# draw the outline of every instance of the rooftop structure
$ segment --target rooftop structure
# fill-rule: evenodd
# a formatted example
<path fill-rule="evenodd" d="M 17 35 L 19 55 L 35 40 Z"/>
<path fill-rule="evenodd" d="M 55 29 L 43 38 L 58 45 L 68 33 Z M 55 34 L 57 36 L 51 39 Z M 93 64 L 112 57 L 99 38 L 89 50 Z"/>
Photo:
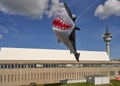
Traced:
<path fill-rule="evenodd" d="M 1 48 L 0 55 L 0 60 L 75 60 L 74 55 L 69 53 L 71 52 L 69 50 L 65 50 L 49 49 L 37 49 L 21 48 Z M 106 52 L 100 51 L 77 51 L 80 52 L 80 56 L 79 60 L 82 61 L 110 61 L 110 60 Z"/>

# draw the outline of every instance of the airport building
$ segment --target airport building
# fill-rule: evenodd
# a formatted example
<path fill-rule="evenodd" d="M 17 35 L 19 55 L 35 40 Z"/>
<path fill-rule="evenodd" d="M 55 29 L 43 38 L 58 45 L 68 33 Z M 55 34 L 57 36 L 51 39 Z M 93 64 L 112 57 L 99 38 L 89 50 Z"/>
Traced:
<path fill-rule="evenodd" d="M 109 43 L 112 37 L 110 33 L 109 32 L 108 27 L 103 37 L 103 38 L 106 43 L 106 51 L 78 51 L 80 54 L 79 62 L 77 62 L 73 54 L 72 53 L 71 55 L 69 50 L 65 50 L 47 49 L 37 49 L 17 48 L 1 48 L 0 53 L 0 86 L 13 86 L 28 85 L 32 83 L 42 84 L 55 83 L 60 83 L 61 80 L 84 80 L 86 77 L 91 76 L 109 76 L 110 79 L 114 79 L 116 77 L 120 77 L 120 61 L 111 61 L 109 57 L 110 53 L 110 48 Z"/>
<path fill-rule="evenodd" d="M 0 86 L 12 86 L 27 85 L 31 83 L 45 84 L 46 83 L 59 83 L 61 79 L 62 80 L 68 79 L 70 80 L 81 79 L 85 79 L 87 76 L 92 75 L 103 75 L 108 76 L 111 78 L 109 79 L 114 79 L 116 77 L 120 77 L 120 61 L 110 61 L 110 60 L 106 52 L 100 51 L 77 51 L 80 52 L 80 59 L 79 57 L 80 62 L 77 62 L 75 59 L 73 54 L 68 54 L 71 53 L 67 50 L 63 50 L 47 49 L 34 49 L 16 48 L 1 48 L 0 55 Z"/>

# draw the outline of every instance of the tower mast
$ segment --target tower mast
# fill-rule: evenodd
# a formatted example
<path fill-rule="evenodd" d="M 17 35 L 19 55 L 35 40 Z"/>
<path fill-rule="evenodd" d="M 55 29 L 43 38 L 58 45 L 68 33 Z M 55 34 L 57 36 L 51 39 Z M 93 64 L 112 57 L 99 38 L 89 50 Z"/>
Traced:
<path fill-rule="evenodd" d="M 112 35 L 109 31 L 108 25 L 107 25 L 105 34 L 103 36 L 104 41 L 106 44 L 106 51 L 109 57 L 110 57 L 110 42 L 112 38 Z"/>

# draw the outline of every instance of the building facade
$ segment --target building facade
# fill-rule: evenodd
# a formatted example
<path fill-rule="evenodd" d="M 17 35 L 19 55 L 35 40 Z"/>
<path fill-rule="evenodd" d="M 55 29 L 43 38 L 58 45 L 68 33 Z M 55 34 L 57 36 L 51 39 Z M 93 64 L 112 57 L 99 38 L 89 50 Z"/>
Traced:
<path fill-rule="evenodd" d="M 90 52 L 86 51 L 84 52 L 80 51 L 81 53 L 81 58 L 80 62 L 77 62 L 72 55 L 67 54 L 67 57 L 66 58 L 66 54 L 67 51 L 47 50 L 38 50 L 40 49 L 34 50 L 23 49 L 9 48 L 3 48 L 5 49 L 1 49 L 0 56 L 0 86 L 12 86 L 27 85 L 31 83 L 45 84 L 50 83 L 59 83 L 61 79 L 62 80 L 68 79 L 72 80 L 79 79 L 85 79 L 87 76 L 92 75 L 106 75 L 110 77 L 110 79 L 114 79 L 116 77 L 120 77 L 120 62 L 118 61 L 110 61 L 107 56 L 108 55 L 103 52 Z M 36 58 L 35 56 L 37 53 L 39 57 Z M 65 56 L 63 53 L 63 52 L 65 52 Z M 44 55 L 45 53 L 48 55 Z M 67 58 L 69 56 L 69 59 Z M 96 60 L 93 59 L 96 58 Z M 46 53 L 47 52 L 48 52 L 50 53 Z M 101 58 L 103 59 L 98 59 Z M 87 57 L 86 56 L 87 53 Z M 86 58 L 88 57 L 88 59 Z M 84 54 L 86 55 L 83 55 Z M 22 58 L 23 57 L 25 58 Z M 85 58 L 82 58 L 83 57 Z"/>

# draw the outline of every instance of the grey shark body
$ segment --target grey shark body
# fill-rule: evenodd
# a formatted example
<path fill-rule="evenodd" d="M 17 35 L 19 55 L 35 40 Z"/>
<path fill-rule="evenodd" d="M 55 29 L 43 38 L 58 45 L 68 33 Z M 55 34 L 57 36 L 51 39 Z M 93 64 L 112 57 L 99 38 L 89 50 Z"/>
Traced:
<path fill-rule="evenodd" d="M 76 48 L 75 30 L 80 30 L 80 29 L 76 27 L 74 22 L 75 22 L 76 17 L 73 15 L 72 14 L 70 10 L 66 4 L 64 3 L 62 4 L 61 5 L 61 9 L 59 9 L 56 13 L 54 20 L 53 18 L 53 23 L 52 28 L 53 26 L 53 31 L 57 37 L 58 42 L 62 42 L 63 43 L 69 48 L 71 53 L 73 53 L 77 61 L 79 61 L 79 53 L 77 53 Z"/>

